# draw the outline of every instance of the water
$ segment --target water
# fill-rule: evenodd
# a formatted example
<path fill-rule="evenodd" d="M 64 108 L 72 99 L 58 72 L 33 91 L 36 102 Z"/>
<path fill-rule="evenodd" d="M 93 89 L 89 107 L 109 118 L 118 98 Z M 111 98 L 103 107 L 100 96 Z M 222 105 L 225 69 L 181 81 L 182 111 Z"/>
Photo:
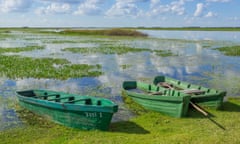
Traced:
<path fill-rule="evenodd" d="M 142 30 L 140 31 L 146 33 L 149 35 L 153 37 L 159 38 L 172 39 L 176 39 L 193 40 L 205 40 L 222 41 L 228 41 L 239 42 L 240 36 L 240 32 L 218 31 L 172 31 L 164 30 L 160 31 L 152 30 Z"/>
<path fill-rule="evenodd" d="M 32 45 L 37 45 L 44 46 L 46 49 L 27 52 L 13 53 L 3 53 L 6 55 L 17 55 L 40 58 L 42 57 L 63 58 L 75 64 L 101 64 L 104 75 L 97 77 L 88 77 L 73 79 L 71 78 L 63 81 L 52 79 L 37 79 L 31 78 L 12 80 L 2 77 L 0 83 L 0 130 L 18 126 L 22 124 L 16 115 L 13 104 L 17 103 L 15 91 L 29 89 L 48 89 L 84 95 L 90 95 L 109 98 L 119 104 L 120 111 L 113 117 L 113 121 L 128 120 L 133 114 L 124 105 L 121 96 L 121 85 L 124 80 L 142 80 L 151 82 L 156 75 L 164 75 L 197 84 L 227 91 L 228 96 L 240 96 L 239 84 L 240 80 L 239 76 L 240 68 L 240 57 L 225 56 L 218 51 L 213 49 L 218 47 L 236 45 L 240 45 L 240 32 L 213 32 L 191 31 L 144 31 L 144 32 L 149 34 L 150 38 L 122 39 L 117 40 L 104 38 L 74 37 L 67 37 L 56 35 L 48 35 L 16 32 L 10 33 L 15 36 L 0 40 L 0 47 L 6 48 L 21 47 Z M 137 48 L 147 48 L 153 50 L 170 50 L 177 56 L 162 57 L 150 52 L 146 52 L 128 53 L 120 55 L 114 54 L 101 54 L 97 53 L 91 54 L 72 53 L 67 51 L 62 51 L 62 49 L 75 47 L 80 48 L 90 48 L 98 47 L 102 43 L 108 43 L 112 45 L 124 45 Z M 123 66 L 127 66 L 125 69 Z"/>

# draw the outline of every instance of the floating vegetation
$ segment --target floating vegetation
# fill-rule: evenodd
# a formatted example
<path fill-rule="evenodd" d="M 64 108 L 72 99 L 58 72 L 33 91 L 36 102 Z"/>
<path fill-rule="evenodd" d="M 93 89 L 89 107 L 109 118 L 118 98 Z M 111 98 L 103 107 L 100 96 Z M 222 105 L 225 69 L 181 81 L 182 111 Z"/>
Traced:
<path fill-rule="evenodd" d="M 38 59 L 26 57 L 14 56 L 1 56 L 0 59 L 1 63 L 0 68 L 0 76 L 5 76 L 12 79 L 21 78 L 48 78 L 63 79 L 74 78 L 92 76 L 97 76 L 102 75 L 102 72 L 100 71 L 101 67 L 100 65 L 77 64 L 72 64 L 68 61 L 66 59 L 62 59 L 44 58 Z"/>
<path fill-rule="evenodd" d="M 156 55 L 164 57 L 173 56 L 175 55 L 169 50 L 154 50 L 152 51 L 156 53 Z"/>
<path fill-rule="evenodd" d="M 141 32 L 135 30 L 125 29 L 108 29 L 98 30 L 100 29 L 96 30 L 88 30 L 84 29 L 80 30 L 72 30 L 68 29 L 70 30 L 64 30 L 58 33 L 63 34 L 80 35 L 97 35 L 114 36 L 128 36 L 141 37 L 145 37 L 148 35 Z"/>
<path fill-rule="evenodd" d="M 65 48 L 64 51 L 70 51 L 76 53 L 76 52 L 81 53 L 95 53 L 112 54 L 124 54 L 130 52 L 136 52 L 149 51 L 149 49 L 135 48 L 133 48 L 125 46 L 117 46 L 119 47 L 112 46 L 108 46 L 104 47 L 100 46 L 101 47 L 87 48 Z"/>
<path fill-rule="evenodd" d="M 236 46 L 223 47 L 217 48 L 215 49 L 221 51 L 223 53 L 228 56 L 240 56 L 240 45 L 236 45 Z"/>
<path fill-rule="evenodd" d="M 79 43 L 77 41 L 69 40 L 55 40 L 50 43 L 56 44 L 69 43 Z"/>
<path fill-rule="evenodd" d="M 174 54 L 169 50 L 153 50 L 145 48 L 136 48 L 125 46 L 114 46 L 107 45 L 103 46 L 90 48 L 66 48 L 62 50 L 65 51 L 69 51 L 75 53 L 87 53 L 87 54 L 91 53 L 95 53 L 110 54 L 120 54 L 118 55 L 125 54 L 131 52 L 154 52 L 159 56 L 171 56 Z"/>
<path fill-rule="evenodd" d="M 125 69 L 129 68 L 133 65 L 126 64 L 122 65 L 119 66 L 123 69 Z"/>
<path fill-rule="evenodd" d="M 9 48 L 4 48 L 0 47 L 0 53 L 10 52 L 14 52 L 18 53 L 16 52 L 28 51 L 39 50 L 44 49 L 44 46 L 26 46 L 28 47 L 23 47 Z"/>

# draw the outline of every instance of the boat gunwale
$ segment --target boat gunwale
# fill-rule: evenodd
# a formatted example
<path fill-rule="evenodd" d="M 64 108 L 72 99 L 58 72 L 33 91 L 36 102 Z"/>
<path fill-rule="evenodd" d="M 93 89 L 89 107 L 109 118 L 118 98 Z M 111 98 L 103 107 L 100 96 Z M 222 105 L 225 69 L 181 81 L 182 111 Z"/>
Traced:
<path fill-rule="evenodd" d="M 114 102 L 105 98 L 96 98 L 92 96 L 83 96 L 93 99 L 101 99 L 107 101 L 111 103 L 112 104 L 108 106 L 100 105 L 94 105 L 80 104 L 68 103 L 64 103 L 39 99 L 32 97 L 24 96 L 19 94 L 18 92 L 24 92 L 22 91 L 18 91 L 17 93 L 17 97 L 19 97 L 19 101 L 20 101 L 34 105 L 37 105 L 42 106 L 47 108 L 63 110 L 76 112 L 83 111 L 88 111 L 101 112 L 114 113 L 118 111 L 118 105 Z M 80 96 L 75 94 L 70 94 L 68 95 L 75 96 Z M 68 93 L 65 93 L 61 92 L 61 93 L 66 94 Z M 55 91 L 50 91 L 53 92 Z M 34 91 L 33 89 L 32 91 Z"/>
<path fill-rule="evenodd" d="M 135 97 L 136 98 L 149 100 L 162 101 L 173 101 L 171 102 L 176 101 L 174 102 L 178 101 L 182 101 L 187 98 L 191 96 L 187 95 L 183 96 L 174 96 L 158 95 L 144 94 L 133 92 L 131 92 L 125 89 L 123 89 L 124 93 L 125 91 L 127 95 L 131 97 Z"/>
<path fill-rule="evenodd" d="M 165 76 L 159 75 L 161 76 L 156 76 L 153 81 L 153 84 L 156 85 L 158 85 L 156 84 L 160 82 L 156 80 L 157 78 L 161 77 L 165 80 L 162 82 L 173 82 L 170 84 L 173 84 L 177 86 L 180 86 L 180 88 L 185 89 L 191 89 L 189 88 L 185 88 L 182 86 L 180 85 L 191 85 L 191 87 L 201 87 L 201 89 L 206 89 L 206 90 L 202 90 L 206 93 L 203 94 L 195 95 L 188 94 L 191 95 L 191 98 L 197 98 L 206 97 L 204 98 L 216 96 L 217 97 L 225 97 L 227 92 L 226 91 L 222 91 L 212 88 L 208 88 L 200 85 L 192 84 L 191 84 L 187 82 L 183 81 L 168 77 L 169 76 Z M 208 90 L 211 92 L 207 92 L 205 91 Z M 182 91 L 180 90 L 175 90 L 178 91 Z M 216 92 L 212 92 L 210 91 L 214 91 Z M 179 83 L 181 84 L 178 84 Z"/>

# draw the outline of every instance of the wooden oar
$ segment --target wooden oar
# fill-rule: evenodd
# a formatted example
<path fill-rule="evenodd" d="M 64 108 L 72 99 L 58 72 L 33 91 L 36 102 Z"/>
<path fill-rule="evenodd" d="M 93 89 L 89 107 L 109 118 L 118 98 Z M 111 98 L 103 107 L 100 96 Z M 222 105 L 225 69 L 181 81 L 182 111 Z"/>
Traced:
<path fill-rule="evenodd" d="M 166 82 L 159 82 L 158 85 L 159 85 L 166 88 L 173 89 L 174 89 L 172 85 Z"/>
<path fill-rule="evenodd" d="M 196 110 L 200 112 L 205 116 L 212 122 L 217 125 L 217 126 L 223 130 L 226 130 L 223 126 L 211 118 L 208 113 L 204 111 L 201 107 L 196 104 L 194 104 L 194 103 L 190 101 L 190 103 Z"/>
<path fill-rule="evenodd" d="M 208 116 L 208 113 L 203 110 L 202 108 L 190 101 L 190 103 L 197 111 L 201 112 L 204 116 Z"/>

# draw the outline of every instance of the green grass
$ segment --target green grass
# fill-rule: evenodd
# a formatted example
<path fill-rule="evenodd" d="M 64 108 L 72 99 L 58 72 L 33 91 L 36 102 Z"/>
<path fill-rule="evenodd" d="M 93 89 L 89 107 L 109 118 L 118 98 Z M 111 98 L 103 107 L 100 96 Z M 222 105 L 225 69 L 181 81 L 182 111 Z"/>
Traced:
<path fill-rule="evenodd" d="M 130 143 L 133 144 L 165 143 L 178 144 L 187 144 L 185 143 L 197 144 L 214 143 L 223 144 L 227 143 L 236 144 L 240 143 L 239 132 L 240 134 L 240 99 L 233 98 L 224 103 L 223 111 L 218 111 L 207 109 L 213 116 L 210 119 L 203 116 L 194 110 L 189 110 L 189 116 L 185 118 L 174 118 L 155 112 L 146 112 L 127 121 L 116 122 L 111 124 L 109 131 L 105 132 L 101 131 L 84 131 L 65 127 L 46 121 L 41 117 L 35 115 L 24 110 L 20 110 L 18 111 L 24 121 L 25 127 L 7 130 L 0 133 L 1 144 L 13 144 L 17 143 L 32 144 L 40 143 L 61 144 L 89 144 L 87 143 L 122 144 Z"/>
<path fill-rule="evenodd" d="M 40 50 L 45 48 L 42 46 L 25 46 L 27 47 L 23 47 L 9 48 L 4 48 L 0 47 L 0 53 L 11 52 L 16 52 L 17 53 L 18 52 L 27 51 Z"/>
<path fill-rule="evenodd" d="M 0 66 L 0 76 L 3 77 L 7 77 L 12 79 L 21 78 L 44 78 L 63 79 L 74 78 L 90 76 L 97 76 L 102 75 L 101 69 L 101 65 L 76 64 L 72 64 L 68 61 L 65 59 L 42 58 L 32 58 L 28 57 L 12 56 L 6 56 L 2 55 L 4 56 L 0 56 L 1 65 Z"/>
<path fill-rule="evenodd" d="M 215 49 L 220 51 L 224 54 L 228 56 L 240 56 L 240 47 L 238 44 L 237 46 L 234 46 L 224 47 L 217 48 Z"/>

